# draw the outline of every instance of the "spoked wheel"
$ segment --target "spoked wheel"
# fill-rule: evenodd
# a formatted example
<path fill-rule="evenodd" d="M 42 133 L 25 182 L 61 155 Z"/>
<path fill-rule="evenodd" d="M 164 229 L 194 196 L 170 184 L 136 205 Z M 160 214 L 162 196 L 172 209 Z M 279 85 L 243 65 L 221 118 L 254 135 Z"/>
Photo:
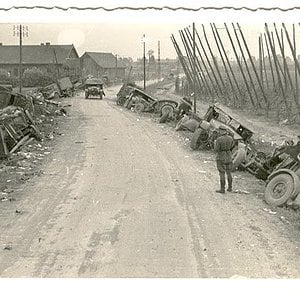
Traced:
<path fill-rule="evenodd" d="M 294 187 L 294 181 L 292 176 L 286 173 L 280 173 L 273 177 L 267 185 L 265 191 L 264 196 L 265 194 L 265 201 L 269 204 L 273 206 L 281 206 L 285 204 L 293 195 Z"/>

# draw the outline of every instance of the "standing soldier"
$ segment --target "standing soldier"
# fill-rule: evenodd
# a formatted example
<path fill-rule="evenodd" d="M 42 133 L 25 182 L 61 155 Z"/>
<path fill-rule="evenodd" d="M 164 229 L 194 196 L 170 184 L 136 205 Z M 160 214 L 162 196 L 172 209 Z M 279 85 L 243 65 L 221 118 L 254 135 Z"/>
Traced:
<path fill-rule="evenodd" d="M 223 125 L 219 126 L 220 134 L 216 140 L 215 145 L 217 168 L 219 172 L 220 178 L 220 189 L 215 192 L 225 194 L 225 172 L 227 176 L 228 186 L 227 191 L 232 192 L 232 177 L 231 173 L 232 167 L 232 150 L 235 145 L 234 140 L 227 132 L 227 128 Z"/>

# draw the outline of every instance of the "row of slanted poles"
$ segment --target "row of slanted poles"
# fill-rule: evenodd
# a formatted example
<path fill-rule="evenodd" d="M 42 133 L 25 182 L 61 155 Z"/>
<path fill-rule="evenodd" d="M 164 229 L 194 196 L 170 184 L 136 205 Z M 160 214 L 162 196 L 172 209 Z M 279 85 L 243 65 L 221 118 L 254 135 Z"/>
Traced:
<path fill-rule="evenodd" d="M 259 96 L 255 87 L 254 81 L 251 74 L 249 66 L 248 66 L 246 58 L 240 41 L 238 35 L 237 30 L 234 25 L 233 23 L 232 25 L 233 29 L 238 45 L 246 70 L 249 79 L 250 85 L 254 93 L 256 100 L 256 104 L 253 104 L 253 106 L 260 109 L 262 108 L 261 105 Z"/>
<path fill-rule="evenodd" d="M 215 69 L 216 71 L 215 78 L 218 86 L 221 91 L 222 91 L 222 95 L 225 94 L 224 101 L 225 99 L 225 104 L 227 104 L 227 97 L 230 101 L 231 99 L 229 98 L 231 98 L 229 94 L 226 86 L 221 75 L 219 67 L 215 57 L 213 53 L 209 42 L 207 37 L 205 29 L 203 23 L 202 25 L 203 35 L 208 49 L 212 60 L 213 62 L 214 68 L 212 66 L 211 70 Z"/>
<path fill-rule="evenodd" d="M 265 111 L 267 115 L 277 107 L 277 116 L 283 107 L 289 120 L 294 116 L 290 115 L 297 111 L 300 120 L 300 111 L 298 78 L 300 74 L 300 66 L 296 56 L 296 46 L 295 27 L 294 25 L 291 39 L 284 23 L 279 31 L 274 23 L 271 31 L 266 23 L 264 31 L 259 37 L 259 57 L 258 64 L 255 63 L 240 25 L 231 23 L 232 29 L 225 23 L 226 36 L 222 39 L 215 24 L 210 24 L 212 40 L 209 40 L 206 28 L 202 24 L 201 37 L 197 30 L 193 30 L 193 36 L 188 27 L 179 31 L 184 53 L 184 55 L 172 34 L 171 38 L 189 83 L 200 95 L 220 101 L 230 105 L 248 107 L 249 103 L 257 111 Z M 289 67 L 286 55 L 290 49 L 295 63 L 293 70 Z M 235 61 L 229 61 L 228 50 L 234 53 Z M 228 43 L 229 49 L 225 48 L 226 42 Z M 282 59 L 278 57 L 279 52 Z M 288 45 L 284 45 L 287 40 Z"/>
<path fill-rule="evenodd" d="M 175 50 L 177 54 L 177 56 L 182 66 L 184 72 L 186 76 L 188 82 L 191 87 L 193 81 L 192 80 L 192 74 L 191 74 L 189 69 L 187 65 L 184 57 L 178 45 L 174 36 L 175 35 L 171 35 L 171 40 L 174 46 Z"/>
<path fill-rule="evenodd" d="M 254 99 L 251 92 L 250 87 L 248 83 L 248 81 L 244 72 L 241 62 L 239 58 L 239 56 L 232 38 L 228 28 L 225 22 L 224 24 L 225 28 L 229 39 L 235 56 L 237 63 L 243 79 L 245 85 L 251 102 L 252 106 L 255 107 L 255 104 Z M 244 99 L 242 99 L 242 104 L 244 104 Z"/>
<path fill-rule="evenodd" d="M 296 90 L 295 88 L 296 98 L 299 103 L 299 91 L 298 80 L 298 76 L 296 64 L 295 63 L 294 72 L 295 84 Z M 297 51 L 296 48 L 296 43 L 295 28 L 295 24 L 293 24 L 293 46 L 296 54 Z M 297 57 L 297 54 L 296 55 Z"/>
<path fill-rule="evenodd" d="M 184 47 L 185 51 L 187 55 L 188 60 L 192 76 L 192 87 L 195 89 L 199 90 L 200 94 L 203 90 L 203 82 L 199 73 L 198 71 L 196 74 L 196 70 L 195 70 L 197 66 L 194 64 L 195 60 L 194 56 L 193 55 L 193 50 L 185 36 L 183 32 L 184 31 L 179 31 Z"/>
<path fill-rule="evenodd" d="M 197 63 L 198 72 L 200 75 L 202 79 L 203 85 L 204 86 L 206 90 L 206 94 L 213 98 L 215 96 L 212 88 L 211 88 L 207 79 L 212 80 L 208 71 L 202 55 L 197 44 L 195 42 L 195 49 L 196 59 L 195 59 Z M 191 47 L 192 45 L 192 36 L 188 28 L 185 28 L 184 30 L 185 36 L 189 41 Z M 196 53 L 196 49 L 199 56 L 199 60 L 198 58 Z M 207 77 L 206 79 L 206 75 L 208 75 Z M 199 61 L 200 58 L 201 62 Z M 195 33 L 196 35 L 196 30 Z"/>
<path fill-rule="evenodd" d="M 196 55 L 197 45 L 192 42 L 193 38 L 190 32 L 186 27 L 183 32 L 182 30 L 183 37 L 185 40 L 185 37 L 188 42 L 188 44 L 190 49 L 193 48 L 193 61 L 195 64 L 196 77 L 200 76 L 199 77 L 203 88 L 204 91 L 205 89 L 205 95 L 209 95 L 212 96 L 212 92 L 207 82 L 206 77 L 203 71 L 201 64 L 198 59 Z M 195 51 L 195 55 L 194 57 L 194 53 Z M 195 48 L 192 47 L 195 46 Z"/>
<path fill-rule="evenodd" d="M 239 101 L 235 91 L 235 89 L 233 83 L 234 81 L 237 90 L 240 97 L 243 97 L 239 84 L 237 80 L 231 64 L 226 51 L 219 34 L 216 26 L 213 22 L 213 24 L 210 24 L 215 40 L 220 56 L 221 56 L 225 71 L 231 86 L 233 94 L 235 95 L 238 104 Z M 222 57 L 222 52 L 223 52 L 226 62 L 224 60 Z M 226 68 L 226 63 L 228 64 L 228 69 Z M 228 70 L 229 68 L 230 72 L 228 72 Z M 236 103 L 233 104 L 236 106 Z M 231 81 L 231 77 L 232 75 L 232 79 Z M 220 49 L 222 50 L 221 52 Z"/>
<path fill-rule="evenodd" d="M 298 111 L 298 113 L 300 113 L 298 99 L 297 100 L 296 90 L 292 81 L 292 78 L 289 70 L 287 64 L 285 56 L 284 49 L 283 34 L 281 34 L 282 38 L 280 41 L 280 38 L 276 25 L 274 24 L 275 33 L 277 38 L 278 43 L 282 57 L 283 64 L 284 68 L 284 77 L 285 87 L 285 91 L 287 94 L 288 85 L 289 83 L 291 93 L 293 94 L 293 98 Z M 292 110 L 290 109 L 289 109 L 290 111 Z"/>
<path fill-rule="evenodd" d="M 290 122 L 293 118 L 293 113 L 296 112 L 298 120 L 300 117 L 299 91 L 298 82 L 298 77 L 300 73 L 299 63 L 296 56 L 295 28 L 293 25 L 293 43 L 284 24 L 283 23 L 280 32 L 274 22 L 273 26 L 276 39 L 276 43 L 275 41 L 273 32 L 270 31 L 268 24 L 265 24 L 265 43 L 268 55 L 273 84 L 273 92 L 275 92 L 277 96 L 277 116 L 279 120 L 279 111 L 281 108 L 281 103 L 284 104 L 287 117 Z M 284 41 L 285 41 L 284 36 L 288 42 L 289 47 L 294 59 L 294 70 L 289 69 L 286 57 L 286 51 Z M 280 53 L 281 60 L 278 59 L 277 53 Z"/>
<path fill-rule="evenodd" d="M 273 39 L 272 40 L 272 35 L 271 35 L 267 24 L 265 24 L 265 29 L 269 44 L 270 49 L 272 54 L 275 68 L 274 68 L 276 73 L 277 79 L 277 81 L 281 94 L 283 100 L 285 105 L 288 118 L 289 120 L 290 118 L 290 108 L 288 104 L 287 98 L 283 83 L 281 79 L 280 73 L 282 73 L 282 69 L 278 60 L 278 59 L 275 48 L 275 43 Z"/>

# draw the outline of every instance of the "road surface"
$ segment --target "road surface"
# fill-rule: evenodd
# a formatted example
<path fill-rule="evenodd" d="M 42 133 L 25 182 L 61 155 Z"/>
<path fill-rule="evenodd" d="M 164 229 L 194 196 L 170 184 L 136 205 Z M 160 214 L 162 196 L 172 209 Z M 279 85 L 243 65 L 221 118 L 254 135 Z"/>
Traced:
<path fill-rule="evenodd" d="M 214 193 L 218 186 L 218 176 L 211 152 L 193 152 L 184 147 L 184 139 L 168 125 L 160 125 L 148 115 L 141 116 L 114 105 L 115 89 L 107 90 L 108 96 L 103 100 L 86 100 L 80 97 L 68 100 L 72 105 L 68 119 L 60 130 L 65 134 L 58 138 L 54 151 L 43 167 L 44 174 L 29 181 L 13 195 L 19 201 L 1 203 L 0 223 L 1 227 L 0 277 L 211 277 L 300 277 L 299 247 L 300 243 L 299 233 L 291 232 L 286 224 L 278 222 L 273 216 L 260 209 L 261 202 L 250 195 L 231 194 L 221 195 Z M 5 245 L 10 245 L 10 249 L 4 250 Z M 22 214 L 15 214 L 17 208 Z"/>

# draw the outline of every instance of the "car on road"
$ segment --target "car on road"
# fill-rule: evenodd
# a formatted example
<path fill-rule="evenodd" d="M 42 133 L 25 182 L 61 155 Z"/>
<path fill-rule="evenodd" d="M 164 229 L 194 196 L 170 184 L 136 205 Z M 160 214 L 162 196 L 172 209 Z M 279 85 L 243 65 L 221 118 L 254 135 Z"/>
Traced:
<path fill-rule="evenodd" d="M 96 97 L 100 97 L 98 98 L 103 99 L 103 95 L 104 97 L 105 95 L 103 88 L 103 82 L 101 79 L 95 78 L 88 78 L 85 82 L 85 99 L 87 99 L 91 96 Z"/>

